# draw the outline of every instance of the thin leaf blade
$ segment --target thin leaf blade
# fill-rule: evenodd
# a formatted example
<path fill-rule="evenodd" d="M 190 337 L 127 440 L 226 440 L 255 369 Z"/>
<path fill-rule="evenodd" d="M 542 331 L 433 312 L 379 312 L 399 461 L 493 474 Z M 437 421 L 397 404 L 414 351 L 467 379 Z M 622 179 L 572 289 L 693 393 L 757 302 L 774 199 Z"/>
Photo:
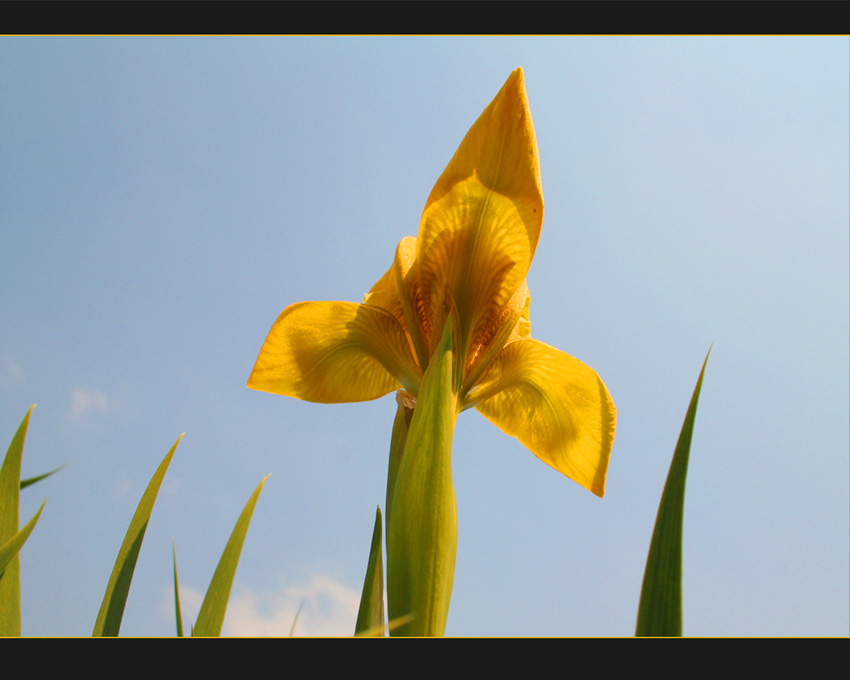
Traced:
<path fill-rule="evenodd" d="M 178 575 L 177 571 L 176 546 L 173 541 L 173 571 L 174 585 L 175 605 L 176 627 L 176 631 L 177 637 L 184 637 L 183 631 L 182 616 L 179 595 Z"/>
<path fill-rule="evenodd" d="M 125 606 L 135 567 L 152 510 L 162 481 L 176 449 L 183 435 L 181 434 L 160 464 L 142 497 L 126 534 L 111 574 L 93 632 L 94 637 L 113 637 L 118 635 Z"/>
<path fill-rule="evenodd" d="M 0 578 L 8 565 L 12 560 L 16 556 L 34 528 L 46 503 L 46 499 L 33 518 L 11 539 L 6 543 L 0 547 Z"/>
<path fill-rule="evenodd" d="M 305 601 L 303 598 L 300 603 L 293 619 L 292 625 L 291 625 L 288 637 L 293 637 L 296 626 Z"/>
<path fill-rule="evenodd" d="M 382 636 L 384 624 L 382 538 L 382 517 L 380 508 L 377 509 L 368 562 L 355 629 L 355 636 Z"/>
<path fill-rule="evenodd" d="M 704 362 L 679 436 L 660 503 L 646 565 L 639 607 L 636 631 L 637 637 L 678 637 L 682 635 L 681 571 L 682 558 L 682 531 L 685 488 L 689 455 L 695 418 L 705 369 L 710 351 Z"/>
<path fill-rule="evenodd" d="M 267 475 L 255 490 L 242 512 L 227 543 L 214 574 L 198 615 L 193 631 L 193 637 L 218 637 L 220 634 L 233 581 L 241 552 L 254 509 L 264 484 L 268 477 Z"/>
<path fill-rule="evenodd" d="M 23 489 L 44 479 L 53 475 L 66 467 L 66 464 L 48 472 L 34 477 L 23 480 L 21 480 L 20 485 L 20 489 Z"/>
<path fill-rule="evenodd" d="M 19 505 L 20 473 L 22 453 L 30 416 L 35 405 L 32 405 L 24 417 L 9 446 L 0 471 L 0 545 L 5 545 L 19 534 Z M 13 636 L 20 636 L 21 632 L 20 588 L 20 568 L 18 551 L 14 552 L 0 578 L 0 637 Z"/>

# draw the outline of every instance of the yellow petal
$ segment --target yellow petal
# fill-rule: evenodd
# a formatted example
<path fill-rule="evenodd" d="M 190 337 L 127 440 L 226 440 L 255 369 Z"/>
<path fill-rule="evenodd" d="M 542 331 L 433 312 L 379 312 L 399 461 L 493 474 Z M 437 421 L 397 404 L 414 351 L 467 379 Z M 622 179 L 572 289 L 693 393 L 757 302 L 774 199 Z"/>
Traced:
<path fill-rule="evenodd" d="M 424 373 L 441 332 L 445 318 L 443 305 L 445 292 L 432 281 L 427 282 L 422 280 L 420 266 L 416 259 L 416 238 L 408 236 L 402 239 L 397 248 L 393 266 L 394 276 L 406 325 L 420 365 Z"/>
<path fill-rule="evenodd" d="M 363 304 L 379 307 L 393 315 L 405 329 L 410 340 L 412 350 L 424 372 L 431 354 L 430 339 L 435 323 L 442 327 L 443 318 L 435 319 L 433 310 L 426 307 L 426 301 L 421 298 L 421 283 L 418 276 L 419 268 L 415 260 L 415 237 L 406 236 L 402 239 L 397 248 L 393 264 L 389 269 L 364 297 Z"/>
<path fill-rule="evenodd" d="M 520 318 L 517 324 L 514 328 L 508 341 L 529 337 L 531 332 L 530 315 L 530 295 L 526 286 L 524 290 L 525 294 L 525 298 L 523 303 L 523 307 L 520 313 Z"/>
<path fill-rule="evenodd" d="M 489 365 L 507 343 L 530 335 L 530 324 L 529 317 L 530 297 L 526 283 L 524 280 L 512 297 L 501 311 L 500 317 L 487 329 L 485 334 L 470 339 L 464 370 L 464 380 L 463 384 L 465 391 L 462 397 L 475 385 L 487 369 Z"/>
<path fill-rule="evenodd" d="M 517 69 L 469 131 L 430 194 L 420 224 L 416 245 L 416 259 L 419 266 L 424 298 L 432 309 L 441 304 L 442 290 L 447 286 L 455 301 L 462 326 L 461 339 L 464 351 L 475 337 L 486 335 L 525 278 L 536 248 L 543 216 L 543 204 L 537 146 L 521 69 Z"/>
<path fill-rule="evenodd" d="M 399 322 L 388 312 L 374 307 L 347 302 L 307 302 L 291 305 L 280 314 L 267 337 L 248 382 L 250 388 L 322 403 L 335 403 L 371 400 L 403 387 L 415 393 L 419 382 L 418 371 L 410 354 L 407 338 Z"/>
<path fill-rule="evenodd" d="M 604 495 L 606 472 L 616 426 L 616 408 L 604 384 L 594 370 L 570 356 L 531 337 L 507 344 L 468 399 L 480 399 L 476 409 L 505 432 L 517 438 L 539 458 L 600 497 Z"/>
<path fill-rule="evenodd" d="M 391 266 L 389 270 L 378 280 L 364 297 L 363 304 L 379 307 L 391 313 L 403 325 L 405 325 L 405 319 L 401 301 L 397 285 L 393 267 Z"/>

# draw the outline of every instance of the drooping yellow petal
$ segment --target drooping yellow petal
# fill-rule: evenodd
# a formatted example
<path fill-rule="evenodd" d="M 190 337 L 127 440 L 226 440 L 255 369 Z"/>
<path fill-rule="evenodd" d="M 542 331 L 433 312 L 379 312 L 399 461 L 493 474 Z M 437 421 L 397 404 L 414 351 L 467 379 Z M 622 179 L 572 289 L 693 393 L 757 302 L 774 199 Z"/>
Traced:
<path fill-rule="evenodd" d="M 506 433 L 517 438 L 539 458 L 600 497 L 604 494 L 606 472 L 615 431 L 616 409 L 606 387 L 594 370 L 570 356 L 531 337 L 509 343 L 491 365 L 478 387 L 467 398 L 478 402 L 476 409 Z"/>
<path fill-rule="evenodd" d="M 308 401 L 324 403 L 354 402 L 375 399 L 401 387 L 416 393 L 420 376 L 408 348 L 408 342 L 401 324 L 389 313 L 379 308 L 347 302 L 305 302 L 289 306 L 278 317 L 263 346 L 248 382 L 250 388 L 294 397 Z"/>
<path fill-rule="evenodd" d="M 536 249 L 543 216 L 543 204 L 537 146 L 521 69 L 517 69 L 469 131 L 430 194 L 421 220 L 416 245 L 416 257 L 426 308 L 438 310 L 445 288 L 449 290 L 456 304 L 461 324 L 461 349 L 466 351 L 473 339 L 487 334 L 524 280 Z"/>

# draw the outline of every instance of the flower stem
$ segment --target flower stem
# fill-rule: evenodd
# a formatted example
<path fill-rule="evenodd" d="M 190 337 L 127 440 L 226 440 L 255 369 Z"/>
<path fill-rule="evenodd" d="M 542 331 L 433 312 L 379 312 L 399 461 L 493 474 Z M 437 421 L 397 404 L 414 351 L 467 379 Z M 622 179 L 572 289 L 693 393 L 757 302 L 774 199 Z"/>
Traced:
<path fill-rule="evenodd" d="M 386 524 L 388 527 L 391 514 L 392 499 L 399 467 L 404 449 L 415 406 L 415 398 L 404 390 L 398 390 L 396 397 L 398 407 L 393 426 L 389 456 L 385 510 L 385 518 Z"/>
<path fill-rule="evenodd" d="M 422 382 L 392 491 L 388 489 L 388 509 L 392 503 L 392 511 L 388 515 L 387 552 L 387 590 L 390 621 L 410 615 L 413 620 L 392 631 L 393 636 L 439 636 L 444 633 L 452 588 L 457 542 L 457 515 L 451 471 L 451 446 L 457 411 L 457 398 L 452 323 L 449 317 L 440 344 L 430 361 Z"/>

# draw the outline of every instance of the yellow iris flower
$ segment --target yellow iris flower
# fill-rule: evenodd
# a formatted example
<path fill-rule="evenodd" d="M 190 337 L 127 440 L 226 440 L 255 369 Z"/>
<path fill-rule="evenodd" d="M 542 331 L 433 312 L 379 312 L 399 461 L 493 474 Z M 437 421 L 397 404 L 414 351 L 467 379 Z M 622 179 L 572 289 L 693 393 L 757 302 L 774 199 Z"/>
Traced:
<path fill-rule="evenodd" d="M 362 304 L 347 302 L 305 302 L 288 306 L 276 320 L 261 350 L 247 387 L 324 404 L 373 400 L 401 388 L 416 397 L 422 377 L 440 340 L 447 317 L 453 315 L 455 353 L 462 363 L 456 367 L 456 410 L 474 407 L 506 433 L 517 438 L 539 458 L 600 497 L 604 494 L 606 472 L 615 431 L 616 409 L 606 387 L 594 370 L 567 354 L 530 337 L 529 300 L 526 278 L 538 241 L 544 212 L 536 138 L 527 100 L 522 69 L 516 69 L 467 134 L 428 198 L 416 237 L 405 237 L 398 246 L 392 266 L 367 294 Z"/>

